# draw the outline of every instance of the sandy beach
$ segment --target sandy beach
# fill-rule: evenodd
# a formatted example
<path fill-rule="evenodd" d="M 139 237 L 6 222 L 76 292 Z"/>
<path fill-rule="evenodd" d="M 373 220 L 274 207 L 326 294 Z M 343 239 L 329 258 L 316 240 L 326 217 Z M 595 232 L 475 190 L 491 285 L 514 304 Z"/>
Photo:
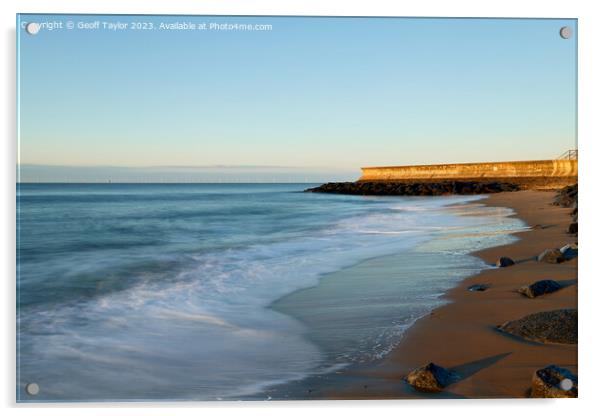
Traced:
<path fill-rule="evenodd" d="M 459 285 L 445 294 L 448 303 L 419 320 L 405 333 L 402 340 L 395 350 L 377 364 L 348 370 L 328 381 L 314 385 L 314 397 L 349 399 L 394 398 L 497 398 L 528 397 L 533 372 L 552 364 L 564 367 L 577 374 L 577 345 L 543 344 L 526 341 L 501 333 L 495 326 L 533 313 L 564 308 L 577 308 L 577 258 L 558 264 L 536 262 L 536 256 L 547 248 L 559 247 L 576 241 L 576 236 L 565 233 L 570 221 L 570 209 L 551 205 L 556 193 L 549 191 L 521 191 L 495 194 L 478 203 L 512 208 L 520 219 L 533 228 L 529 231 L 517 233 L 518 240 L 513 244 L 487 249 L 473 254 L 492 264 L 501 256 L 511 257 L 517 263 L 513 267 L 489 269 L 465 280 Z M 462 375 L 461 379 L 438 393 L 419 393 L 401 380 L 408 372 L 429 362 L 433 362 Z M 555 279 L 564 287 L 558 291 L 531 300 L 515 291 L 520 287 L 543 279 Z M 480 292 L 467 291 L 468 287 L 475 284 L 488 284 L 490 289 Z"/>

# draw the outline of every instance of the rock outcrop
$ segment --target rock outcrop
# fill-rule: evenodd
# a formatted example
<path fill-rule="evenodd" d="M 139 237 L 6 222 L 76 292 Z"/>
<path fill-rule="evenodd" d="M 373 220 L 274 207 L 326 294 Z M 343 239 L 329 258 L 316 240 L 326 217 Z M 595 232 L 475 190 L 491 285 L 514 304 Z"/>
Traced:
<path fill-rule="evenodd" d="M 427 392 L 438 392 L 444 389 L 448 385 L 457 380 L 457 375 L 453 372 L 446 369 L 431 362 L 428 364 L 414 370 L 405 377 L 405 381 L 417 390 Z"/>
<path fill-rule="evenodd" d="M 578 378 L 568 370 L 554 365 L 551 365 L 542 369 L 535 371 L 532 380 L 531 397 L 536 398 L 574 398 L 578 396 Z"/>
<path fill-rule="evenodd" d="M 531 341 L 542 343 L 577 344 L 577 309 L 561 309 L 559 310 L 541 312 L 529 315 L 514 321 L 509 321 L 497 327 L 500 331 Z"/>
<path fill-rule="evenodd" d="M 534 298 L 548 293 L 552 293 L 560 289 L 561 289 L 561 285 L 557 282 L 553 280 L 540 280 L 530 285 L 519 288 L 518 292 L 529 298 Z"/>
<path fill-rule="evenodd" d="M 464 195 L 483 194 L 518 191 L 520 186 L 511 183 L 501 182 L 457 181 L 423 182 L 361 182 L 349 182 L 327 183 L 318 187 L 306 189 L 305 192 L 328 193 L 338 194 L 386 196 L 432 196 L 456 194 Z"/>

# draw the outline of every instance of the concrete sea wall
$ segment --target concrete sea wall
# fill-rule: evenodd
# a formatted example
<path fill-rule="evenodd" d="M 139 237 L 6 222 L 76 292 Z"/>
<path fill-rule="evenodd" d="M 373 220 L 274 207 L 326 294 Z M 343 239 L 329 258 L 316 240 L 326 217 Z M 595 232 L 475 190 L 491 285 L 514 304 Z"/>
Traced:
<path fill-rule="evenodd" d="M 369 167 L 362 168 L 362 175 L 359 181 L 369 182 L 380 181 L 403 182 L 407 181 L 420 182 L 450 180 L 496 180 L 512 182 L 522 184 L 526 188 L 555 188 L 577 182 L 578 160 L 538 160 L 532 161 L 498 162 L 425 165 L 401 166 Z"/>

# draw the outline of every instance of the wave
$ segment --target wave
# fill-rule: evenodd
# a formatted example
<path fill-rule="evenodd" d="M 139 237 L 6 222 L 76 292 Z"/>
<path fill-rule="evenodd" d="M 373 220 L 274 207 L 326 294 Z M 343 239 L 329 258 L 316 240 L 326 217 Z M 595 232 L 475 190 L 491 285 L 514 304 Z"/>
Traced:
<path fill-rule="evenodd" d="M 449 204 L 476 201 L 478 197 L 425 198 L 393 199 L 375 204 L 359 204 L 328 217 L 315 219 L 321 227 L 293 227 L 290 233 L 285 229 L 270 241 L 223 245 L 219 249 L 181 255 L 167 253 L 171 266 L 157 272 L 150 269 L 129 269 L 131 274 L 154 274 L 154 278 L 136 278 L 116 291 L 97 291 L 93 297 L 62 298 L 61 302 L 50 307 L 44 303 L 32 303 L 19 311 L 20 384 L 34 381 L 42 387 L 39 398 L 53 400 L 207 399 L 234 398 L 259 392 L 262 388 L 324 371 L 332 365 L 320 348 L 304 337 L 308 329 L 301 322 L 268 307 L 276 300 L 299 289 L 317 285 L 321 277 L 371 258 L 403 252 L 432 240 L 438 233 L 475 225 L 475 219 L 451 214 L 443 209 Z M 296 221 L 311 221 L 315 213 L 300 205 Z M 390 348 L 391 340 L 404 329 L 397 328 L 376 350 L 377 355 Z M 142 255 L 152 265 L 157 248 L 149 247 Z M 127 250 L 117 259 L 122 268 L 128 261 Z M 347 199 L 333 199 L 344 206 Z M 243 228 L 236 231 L 242 235 L 247 231 Z"/>

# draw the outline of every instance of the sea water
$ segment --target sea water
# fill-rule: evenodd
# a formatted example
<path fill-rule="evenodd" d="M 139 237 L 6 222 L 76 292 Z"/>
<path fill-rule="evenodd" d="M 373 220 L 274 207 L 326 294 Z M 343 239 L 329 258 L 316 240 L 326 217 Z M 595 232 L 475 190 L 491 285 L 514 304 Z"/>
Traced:
<path fill-rule="evenodd" d="M 470 204 L 482 196 L 412 197 L 365 197 L 302 192 L 309 184 L 19 184 L 17 191 L 17 395 L 19 401 L 154 400 L 211 400 L 259 397 L 269 388 L 355 363 L 379 359 L 397 344 L 410 323 L 441 303 L 440 294 L 464 278 L 489 266 L 468 254 L 475 250 L 512 241 L 511 233 L 524 227 L 509 209 Z M 39 384 L 39 394 L 29 397 L 23 388 L 29 383 Z"/>

